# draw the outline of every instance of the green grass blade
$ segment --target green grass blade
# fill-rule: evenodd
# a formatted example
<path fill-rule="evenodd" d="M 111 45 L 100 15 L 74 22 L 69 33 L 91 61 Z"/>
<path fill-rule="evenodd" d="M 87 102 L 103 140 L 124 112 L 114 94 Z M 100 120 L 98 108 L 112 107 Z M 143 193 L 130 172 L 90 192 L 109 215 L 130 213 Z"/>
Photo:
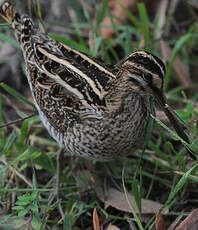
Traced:
<path fill-rule="evenodd" d="M 33 159 L 34 164 L 36 164 L 40 166 L 44 169 L 51 173 L 53 175 L 57 174 L 56 173 L 56 171 L 53 160 L 46 154 L 39 151 L 39 149 L 37 152 L 35 148 L 32 149 L 36 152 L 34 152 L 32 157 Z"/>
<path fill-rule="evenodd" d="M 3 117 L 2 104 L 2 97 L 0 95 L 0 125 L 2 125 L 3 121 Z M 0 133 L 1 131 L 3 129 L 0 129 Z"/>
<path fill-rule="evenodd" d="M 192 83 L 194 84 L 185 85 L 181 85 L 179 86 L 174 88 L 168 92 L 170 94 L 168 95 L 173 95 L 177 93 L 183 91 L 181 90 L 190 89 L 198 88 L 198 83 Z"/>
<path fill-rule="evenodd" d="M 141 194 L 142 196 L 141 189 L 141 185 L 139 181 L 140 180 L 134 179 L 132 182 L 132 189 L 134 198 L 140 214 L 141 212 Z"/>
<path fill-rule="evenodd" d="M 187 34 L 183 36 L 176 42 L 176 43 L 174 47 L 171 55 L 170 60 L 167 67 L 166 76 L 165 75 L 163 90 L 166 91 L 169 81 L 171 73 L 172 66 L 175 59 L 179 51 L 186 42 L 191 38 L 192 34 Z"/>
<path fill-rule="evenodd" d="M 88 23 L 90 23 L 91 19 L 88 9 L 85 7 L 83 7 L 83 14 L 86 19 Z"/>
<path fill-rule="evenodd" d="M 125 185 L 124 178 L 124 170 L 123 168 L 122 175 L 122 182 L 125 195 L 127 202 L 130 208 L 135 220 L 136 220 L 137 224 L 139 228 L 139 230 L 144 230 L 144 229 L 141 222 L 136 213 L 130 202 L 129 198 L 128 197 L 128 193 Z"/>
<path fill-rule="evenodd" d="M 109 50 L 113 56 L 116 61 L 118 62 L 120 60 L 118 55 L 114 48 L 112 47 L 110 47 Z"/>
<path fill-rule="evenodd" d="M 103 2 L 101 10 L 98 12 L 96 19 L 96 23 L 97 27 L 100 25 L 103 20 L 107 10 L 108 6 L 108 0 L 104 0 L 101 2 Z"/>
<path fill-rule="evenodd" d="M 78 0 L 69 0 L 69 4 L 75 14 L 76 19 L 74 19 L 78 22 L 81 22 L 84 18 L 85 17 L 87 21 L 90 21 L 91 20 L 87 8 L 80 5 Z"/>
<path fill-rule="evenodd" d="M 142 30 L 142 25 L 139 20 L 140 19 L 138 19 L 127 9 L 120 3 L 120 5 L 124 12 L 128 17 L 130 20 L 135 26 L 136 27 Z"/>
<path fill-rule="evenodd" d="M 6 154 L 13 145 L 15 141 L 16 137 L 16 135 L 14 131 L 12 131 L 12 132 L 8 138 L 4 147 L 2 151 L 3 154 Z"/>
<path fill-rule="evenodd" d="M 70 47 L 82 52 L 89 54 L 91 54 L 91 53 L 86 45 L 83 44 L 83 45 L 76 42 L 70 39 L 63 37 L 65 36 L 54 34 L 50 34 L 50 37 L 56 40 L 57 41 L 62 43 Z"/>
<path fill-rule="evenodd" d="M 149 20 L 148 16 L 144 3 L 140 3 L 136 6 L 138 6 L 138 9 L 139 13 L 142 23 L 144 26 L 142 27 L 145 39 L 145 42 L 148 43 L 150 42 L 149 27 Z"/>
<path fill-rule="evenodd" d="M 89 51 L 88 45 L 87 47 L 87 43 L 82 36 L 78 28 L 75 28 L 75 32 L 77 36 L 77 40 L 78 39 L 81 46 L 84 47 L 86 47 Z"/>
<path fill-rule="evenodd" d="M 178 135 L 177 133 L 173 131 L 169 128 L 163 123 L 158 119 L 152 115 L 151 115 L 158 124 L 159 124 L 170 133 L 173 135 L 171 136 L 173 136 L 180 141 L 186 146 L 190 149 L 191 149 L 191 145 L 184 140 L 179 136 Z"/>
<path fill-rule="evenodd" d="M 91 53 L 92 56 L 95 57 L 98 55 L 98 51 L 102 42 L 103 38 L 102 40 L 102 37 L 96 37 L 94 40 L 94 44 L 93 49 Z"/>
<path fill-rule="evenodd" d="M 30 121 L 26 120 L 23 122 L 21 129 L 21 132 L 19 138 L 19 143 L 23 144 L 26 137 L 27 137 L 28 129 L 28 122 Z"/>
<path fill-rule="evenodd" d="M 166 200 L 166 205 L 167 205 L 174 199 L 176 195 L 182 188 L 186 183 L 188 179 L 192 172 L 198 168 L 198 163 L 197 163 L 183 175 L 176 185 L 174 189 L 171 193 L 167 201 Z"/>
<path fill-rule="evenodd" d="M 144 143 L 143 150 L 142 152 L 144 152 L 149 141 L 151 137 L 153 128 L 154 118 L 153 120 L 152 116 L 150 116 L 149 119 L 146 131 L 146 135 Z M 150 106 L 151 114 L 154 115 L 154 99 L 152 96 L 150 99 Z"/>
<path fill-rule="evenodd" d="M 2 149 L 5 144 L 6 140 L 4 130 L 3 128 L 0 128 L 0 151 Z M 0 94 L 0 125 L 4 124 L 3 123 L 3 111 L 2 98 Z"/>
<path fill-rule="evenodd" d="M 1 40 L 5 41 L 9 43 L 17 48 L 21 49 L 20 48 L 20 46 L 17 41 L 13 39 L 9 36 L 5 34 L 1 33 L 0 34 L 0 40 Z"/>
<path fill-rule="evenodd" d="M 8 85 L 4 83 L 0 83 L 0 86 L 10 94 L 19 100 L 27 104 L 33 106 L 31 107 L 35 108 L 35 105 L 22 95 L 12 88 L 8 86 Z"/>
<path fill-rule="evenodd" d="M 131 36 L 131 31 L 129 27 L 127 26 L 126 25 L 125 34 L 125 41 L 126 39 L 124 47 L 125 51 L 125 56 L 129 55 L 132 51 L 132 47 Z"/>
<path fill-rule="evenodd" d="M 66 214 L 64 218 L 63 225 L 64 230 L 72 230 L 72 218 L 71 214 Z"/>
<path fill-rule="evenodd" d="M 40 19 L 42 19 L 42 13 L 41 9 L 40 2 L 41 1 L 37 0 L 37 12 Z"/>

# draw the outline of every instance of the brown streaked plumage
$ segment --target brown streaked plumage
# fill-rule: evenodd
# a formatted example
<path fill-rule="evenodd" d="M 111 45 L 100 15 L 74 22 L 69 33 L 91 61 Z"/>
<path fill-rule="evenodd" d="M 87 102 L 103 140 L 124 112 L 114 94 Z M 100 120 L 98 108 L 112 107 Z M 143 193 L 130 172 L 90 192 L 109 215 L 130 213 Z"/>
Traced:
<path fill-rule="evenodd" d="M 1 11 L 1 16 L 10 23 L 14 30 L 16 39 L 20 44 L 24 56 L 27 72 L 27 77 L 37 110 L 44 125 L 47 129 L 52 137 L 58 142 L 61 147 L 65 148 L 73 154 L 101 161 L 109 160 L 120 156 L 127 155 L 141 147 L 144 142 L 148 120 L 150 115 L 149 100 L 149 96 L 154 96 L 159 104 L 163 107 L 167 115 L 172 122 L 177 132 L 188 143 L 188 139 L 181 126 L 175 117 L 166 107 L 165 99 L 162 92 L 163 80 L 165 72 L 165 67 L 162 61 L 157 57 L 145 51 L 137 51 L 128 56 L 123 62 L 119 68 L 111 68 L 100 61 L 60 43 L 39 31 L 34 25 L 31 19 L 25 15 L 20 15 L 13 9 L 7 0 L 2 6 Z"/>

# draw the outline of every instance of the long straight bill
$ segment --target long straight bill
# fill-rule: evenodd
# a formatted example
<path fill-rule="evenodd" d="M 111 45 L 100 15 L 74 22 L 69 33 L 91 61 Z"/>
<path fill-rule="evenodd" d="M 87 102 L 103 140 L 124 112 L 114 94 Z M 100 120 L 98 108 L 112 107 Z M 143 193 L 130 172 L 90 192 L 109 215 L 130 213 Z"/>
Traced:
<path fill-rule="evenodd" d="M 161 107 L 170 121 L 178 135 L 179 136 L 187 143 L 190 144 L 189 138 L 188 137 L 184 131 L 185 126 L 181 124 L 181 122 L 176 116 L 170 109 L 167 103 L 166 102 L 165 98 L 162 92 L 160 92 L 157 88 L 155 91 L 155 98 L 158 103 Z M 190 155 L 194 160 L 196 159 L 196 155 L 194 151 L 190 149 L 188 149 L 188 151 Z"/>

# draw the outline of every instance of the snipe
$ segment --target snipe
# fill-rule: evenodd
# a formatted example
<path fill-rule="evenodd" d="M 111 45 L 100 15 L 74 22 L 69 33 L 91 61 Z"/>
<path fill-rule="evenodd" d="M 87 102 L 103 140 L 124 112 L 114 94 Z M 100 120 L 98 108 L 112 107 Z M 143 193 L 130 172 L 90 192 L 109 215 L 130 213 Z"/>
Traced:
<path fill-rule="evenodd" d="M 177 119 L 168 108 L 162 90 L 165 67 L 162 61 L 156 56 L 144 51 L 137 51 L 128 56 L 123 62 L 119 68 L 110 68 L 100 61 L 60 43 L 39 31 L 28 16 L 19 14 L 13 10 L 10 3 L 7 0 L 2 6 L 1 11 L 1 15 L 5 20 L 9 22 L 14 30 L 15 36 L 21 47 L 24 56 L 27 72 L 27 77 L 37 110 L 44 125 L 52 137 L 58 142 L 61 147 L 65 148 L 73 154 L 100 161 L 109 160 L 118 156 L 127 155 L 143 146 L 148 121 L 150 114 L 149 97 L 154 96 L 156 100 L 163 109 L 173 124 L 177 132 L 188 143 L 188 139 Z"/>

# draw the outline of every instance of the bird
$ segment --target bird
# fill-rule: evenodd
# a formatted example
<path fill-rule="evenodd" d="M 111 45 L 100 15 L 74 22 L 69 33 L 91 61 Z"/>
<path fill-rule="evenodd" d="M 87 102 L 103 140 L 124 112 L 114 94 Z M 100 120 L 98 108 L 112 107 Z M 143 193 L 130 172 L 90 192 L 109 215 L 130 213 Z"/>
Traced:
<path fill-rule="evenodd" d="M 1 7 L 0 16 L 8 22 L 14 31 L 16 39 L 20 45 L 22 50 L 25 62 L 28 83 L 37 109 L 41 120 L 51 136 L 57 141 L 61 148 L 65 149 L 73 155 L 99 161 L 106 161 L 129 155 L 143 146 L 146 136 L 148 123 L 151 116 L 150 97 L 153 97 L 158 105 L 162 108 L 172 123 L 178 135 L 188 142 L 189 140 L 176 116 L 172 113 L 167 104 L 163 91 L 163 81 L 166 71 L 165 66 L 161 59 L 153 54 L 143 50 L 139 50 L 135 51 L 129 55 L 119 65 L 110 66 L 99 60 L 59 42 L 42 32 L 35 26 L 31 18 L 26 15 L 22 15 L 15 11 L 12 5 L 9 1 L 5 1 Z"/>

